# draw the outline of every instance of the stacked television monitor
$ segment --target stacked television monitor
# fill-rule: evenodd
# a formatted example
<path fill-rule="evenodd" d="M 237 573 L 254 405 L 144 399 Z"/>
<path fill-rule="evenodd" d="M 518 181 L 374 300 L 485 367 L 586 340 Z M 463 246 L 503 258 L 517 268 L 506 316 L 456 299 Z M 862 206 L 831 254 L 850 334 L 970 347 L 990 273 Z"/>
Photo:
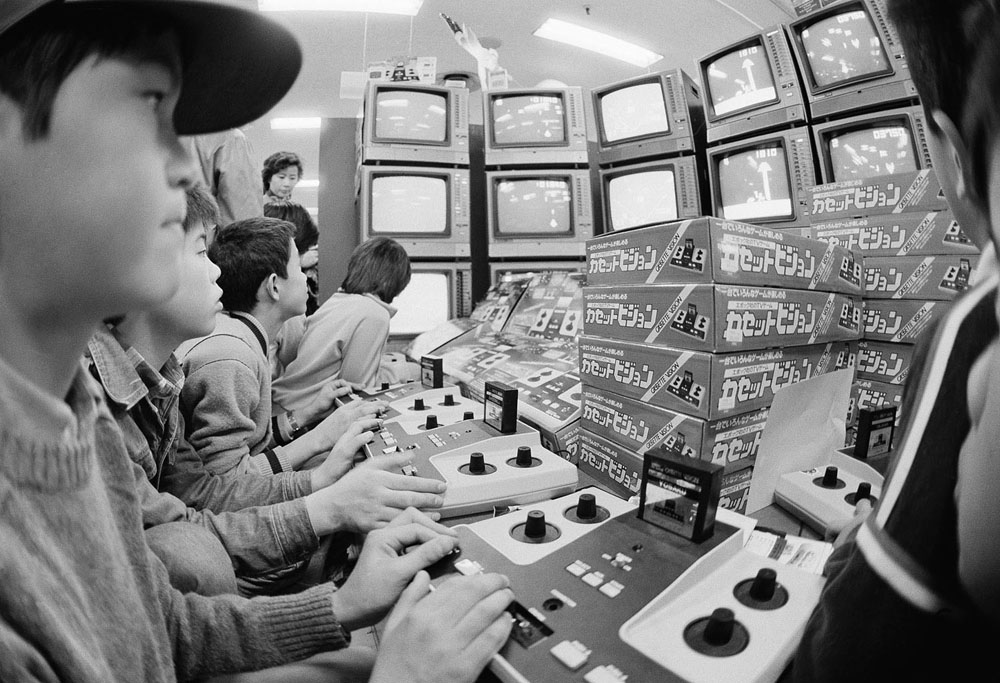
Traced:
<path fill-rule="evenodd" d="M 707 142 L 713 143 L 741 137 L 771 129 L 793 127 L 807 122 L 805 96 L 785 26 L 777 26 L 750 35 L 741 40 L 710 53 L 699 60 L 699 70 L 703 87 L 707 124 Z"/>
<path fill-rule="evenodd" d="M 564 261 L 555 260 L 551 261 L 511 261 L 495 262 L 490 264 L 490 282 L 495 285 L 507 278 L 523 278 L 528 279 L 535 274 L 544 271 L 571 272 L 584 273 L 586 266 L 584 261 Z"/>
<path fill-rule="evenodd" d="M 588 145 L 586 116 L 582 87 L 528 88 L 484 92 L 484 162 L 487 167 L 504 167 L 575 164 L 588 164 Z"/>
<path fill-rule="evenodd" d="M 862 110 L 887 106 L 892 103 L 915 102 L 917 95 L 897 33 L 888 19 L 885 0 L 843 0 L 818 9 L 790 23 L 788 29 L 801 74 L 811 121 L 816 122 Z"/>
<path fill-rule="evenodd" d="M 604 232 L 609 232 L 702 216 L 699 166 L 695 154 L 601 169 L 600 174 Z"/>
<path fill-rule="evenodd" d="M 411 262 L 412 275 L 409 284 L 392 303 L 398 312 L 390 319 L 390 336 L 396 338 L 412 338 L 455 318 L 466 317 L 471 313 L 471 269 L 468 263 L 426 262 Z"/>

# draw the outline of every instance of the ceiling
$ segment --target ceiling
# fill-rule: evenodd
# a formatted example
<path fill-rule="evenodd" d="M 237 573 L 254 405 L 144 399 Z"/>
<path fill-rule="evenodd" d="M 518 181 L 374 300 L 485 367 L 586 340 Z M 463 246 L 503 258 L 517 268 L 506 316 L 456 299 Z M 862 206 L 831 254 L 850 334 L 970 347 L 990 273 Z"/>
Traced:
<path fill-rule="evenodd" d="M 319 131 L 271 131 L 270 117 L 293 116 L 352 117 L 358 113 L 360 100 L 340 98 L 341 72 L 361 72 L 368 63 L 400 56 L 436 57 L 438 75 L 451 72 L 477 73 L 475 60 L 457 44 L 441 13 L 472 30 L 485 46 L 497 49 L 500 65 L 510 73 L 513 87 L 530 87 L 547 78 L 589 88 L 639 75 L 648 70 L 594 53 L 533 36 L 532 32 L 551 16 L 621 37 L 665 56 L 650 68 L 651 72 L 680 67 L 696 78 L 696 59 L 759 29 L 794 19 L 793 0 L 425 0 L 419 14 L 414 18 L 382 14 L 293 12 L 269 14 L 299 37 L 305 55 L 302 71 L 291 91 L 269 114 L 245 129 L 260 160 L 277 150 L 295 151 L 304 158 L 306 178 L 316 178 Z M 317 206 L 315 189 L 299 188 L 294 198 L 307 206 Z M 257 0 L 239 0 L 255 10 Z"/>

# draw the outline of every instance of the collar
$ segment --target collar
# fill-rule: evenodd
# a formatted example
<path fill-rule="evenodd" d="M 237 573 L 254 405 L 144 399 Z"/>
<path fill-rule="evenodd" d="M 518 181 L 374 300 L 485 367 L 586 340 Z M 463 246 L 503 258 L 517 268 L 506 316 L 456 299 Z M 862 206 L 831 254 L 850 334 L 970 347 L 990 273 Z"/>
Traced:
<path fill-rule="evenodd" d="M 88 341 L 88 354 L 92 360 L 97 376 L 109 400 L 129 411 L 146 396 L 156 399 L 177 396 L 182 389 L 184 376 L 175 355 L 171 354 L 161 370 L 154 369 L 132 346 L 126 350 L 117 335 L 103 327 Z"/>
<path fill-rule="evenodd" d="M 257 340 L 265 357 L 268 357 L 268 351 L 269 347 L 267 334 L 263 327 L 255 317 L 248 313 L 237 311 L 226 311 L 226 314 L 232 318 L 239 321 L 247 326 L 253 334 Z"/>
<path fill-rule="evenodd" d="M 391 318 L 397 313 L 398 309 L 390 304 L 385 303 L 384 301 L 377 296 L 371 293 L 367 293 L 364 295 L 377 303 L 386 310 Z"/>

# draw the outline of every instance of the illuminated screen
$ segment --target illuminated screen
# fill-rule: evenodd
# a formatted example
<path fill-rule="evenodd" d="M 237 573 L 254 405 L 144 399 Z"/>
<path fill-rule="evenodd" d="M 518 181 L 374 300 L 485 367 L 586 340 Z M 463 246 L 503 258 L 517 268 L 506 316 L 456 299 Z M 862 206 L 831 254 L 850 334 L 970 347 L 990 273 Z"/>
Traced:
<path fill-rule="evenodd" d="M 500 96 L 492 98 L 493 141 L 498 146 L 555 145 L 567 143 L 563 97 L 557 95 L 513 95 L 508 97 Z"/>
<path fill-rule="evenodd" d="M 675 220 L 678 218 L 674 170 L 661 169 L 614 176 L 607 180 L 607 196 L 612 229 L 617 230 Z"/>
<path fill-rule="evenodd" d="M 572 234 L 572 206 L 570 180 L 564 177 L 536 177 L 499 180 L 494 185 L 496 212 L 495 234 L 511 235 L 526 234 Z"/>
<path fill-rule="evenodd" d="M 447 139 L 447 96 L 439 93 L 399 89 L 400 90 L 384 89 L 377 91 L 375 102 L 375 119 L 374 138 L 384 140 L 398 140 L 429 143 L 445 143 Z"/>
<path fill-rule="evenodd" d="M 416 335 L 427 331 L 450 319 L 451 301 L 450 275 L 443 272 L 424 272 L 414 271 L 408 285 L 391 303 L 398 311 L 390 320 L 390 335 Z"/>
<path fill-rule="evenodd" d="M 607 142 L 611 143 L 658 134 L 666 134 L 670 132 L 667 109 L 661 85 L 657 82 L 633 85 L 609 92 L 600 97 L 600 111 L 604 137 Z"/>
<path fill-rule="evenodd" d="M 859 9 L 831 15 L 815 22 L 802 30 L 800 36 L 814 81 L 820 88 L 891 72 L 888 58 L 883 48 L 882 43 L 867 12 Z"/>
<path fill-rule="evenodd" d="M 793 218 L 787 159 L 783 145 L 775 142 L 741 150 L 722 157 L 717 163 L 718 185 L 723 217 L 729 220 L 748 220 L 770 218 Z"/>
<path fill-rule="evenodd" d="M 371 183 L 371 216 L 370 229 L 373 234 L 449 234 L 448 220 L 447 181 L 443 176 L 398 175 L 373 175 Z"/>
<path fill-rule="evenodd" d="M 778 97 L 768 58 L 761 42 L 755 40 L 755 43 L 729 53 L 711 62 L 707 67 L 708 82 L 707 86 L 710 96 L 710 101 L 716 116 L 723 116 L 735 112 L 754 108 L 763 104 L 777 101 Z"/>
<path fill-rule="evenodd" d="M 881 175 L 914 171 L 918 170 L 915 146 L 908 125 L 887 123 L 871 127 L 844 130 L 829 137 L 829 160 L 834 182 L 855 179 L 864 179 Z"/>

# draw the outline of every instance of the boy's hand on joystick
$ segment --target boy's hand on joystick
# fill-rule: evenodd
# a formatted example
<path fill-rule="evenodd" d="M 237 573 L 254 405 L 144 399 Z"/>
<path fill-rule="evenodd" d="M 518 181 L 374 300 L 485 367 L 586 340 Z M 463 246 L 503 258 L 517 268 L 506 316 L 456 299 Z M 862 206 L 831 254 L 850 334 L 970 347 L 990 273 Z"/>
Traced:
<path fill-rule="evenodd" d="M 311 481 L 314 492 L 331 485 L 339 480 L 353 468 L 357 452 L 373 440 L 375 432 L 381 428 L 382 422 L 375 418 L 367 418 L 353 423 L 330 451 L 321 464 L 311 472 Z"/>

